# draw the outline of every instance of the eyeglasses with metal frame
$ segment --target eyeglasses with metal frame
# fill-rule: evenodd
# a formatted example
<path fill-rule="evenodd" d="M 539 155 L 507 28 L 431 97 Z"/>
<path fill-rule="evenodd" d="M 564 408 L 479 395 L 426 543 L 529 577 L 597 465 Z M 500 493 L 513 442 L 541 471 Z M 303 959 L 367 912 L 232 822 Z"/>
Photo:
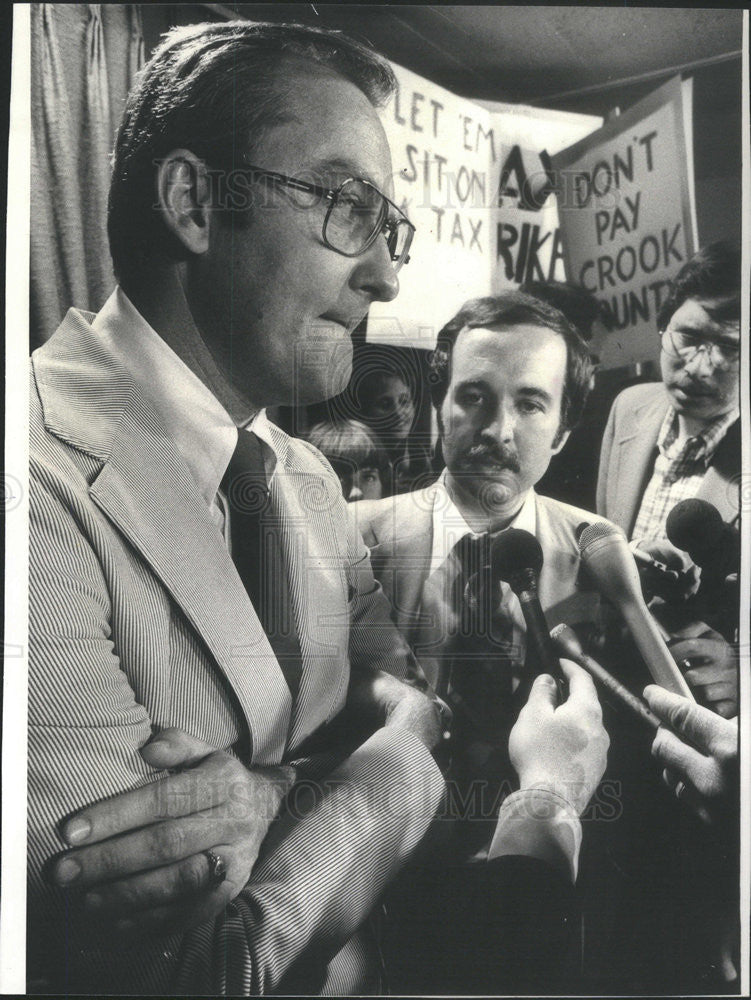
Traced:
<path fill-rule="evenodd" d="M 356 257 L 365 253 L 382 233 L 385 237 L 390 256 L 396 272 L 410 260 L 409 251 L 416 228 L 398 207 L 369 181 L 353 177 L 347 178 L 334 190 L 280 173 L 249 165 L 241 169 L 250 177 L 297 191 L 313 195 L 320 200 L 329 202 L 322 226 L 322 237 L 325 245 L 336 252 L 348 257 Z M 298 207 L 311 208 L 315 203 L 306 201 Z"/>
<path fill-rule="evenodd" d="M 731 370 L 739 365 L 740 347 L 739 342 L 720 338 L 708 338 L 694 332 L 670 329 L 669 327 L 661 332 L 662 349 L 668 354 L 687 362 L 691 361 L 699 351 L 704 350 L 710 363 L 715 370 Z"/>

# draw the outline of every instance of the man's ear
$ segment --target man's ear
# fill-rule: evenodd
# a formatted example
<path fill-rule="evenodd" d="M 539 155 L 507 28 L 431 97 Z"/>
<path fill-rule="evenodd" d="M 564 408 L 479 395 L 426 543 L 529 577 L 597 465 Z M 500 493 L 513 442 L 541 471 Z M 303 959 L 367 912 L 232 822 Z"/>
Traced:
<path fill-rule="evenodd" d="M 556 436 L 555 442 L 551 449 L 552 455 L 558 454 L 564 446 L 568 439 L 570 434 L 570 430 L 563 430 L 559 429 Z"/>
<path fill-rule="evenodd" d="M 172 151 L 161 161 L 157 176 L 157 191 L 158 203 L 164 223 L 173 236 L 192 254 L 203 254 L 209 246 L 210 210 L 210 187 L 206 164 L 189 150 L 177 149 Z"/>

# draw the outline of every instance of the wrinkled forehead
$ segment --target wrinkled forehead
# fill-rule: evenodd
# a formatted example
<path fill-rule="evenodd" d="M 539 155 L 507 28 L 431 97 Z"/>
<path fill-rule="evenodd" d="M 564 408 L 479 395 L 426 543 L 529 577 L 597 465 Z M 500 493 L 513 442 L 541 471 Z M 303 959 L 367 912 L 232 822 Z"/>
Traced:
<path fill-rule="evenodd" d="M 274 87 L 283 121 L 265 130 L 254 145 L 254 157 L 263 159 L 259 166 L 277 170 L 276 164 L 284 162 L 285 170 L 311 182 L 334 184 L 352 176 L 368 180 L 387 193 L 391 185 L 392 169 L 390 149 L 378 112 L 365 93 L 335 70 L 298 57 L 286 57 L 275 72 Z"/>

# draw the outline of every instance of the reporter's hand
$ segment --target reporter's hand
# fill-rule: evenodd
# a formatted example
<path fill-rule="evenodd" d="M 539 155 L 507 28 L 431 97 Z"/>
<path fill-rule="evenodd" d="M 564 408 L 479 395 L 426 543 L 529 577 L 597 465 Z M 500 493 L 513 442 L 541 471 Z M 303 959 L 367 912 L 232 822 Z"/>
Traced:
<path fill-rule="evenodd" d="M 646 589 L 645 599 L 657 595 L 670 603 L 688 598 L 697 591 L 700 580 L 700 571 L 687 554 L 679 550 L 666 538 L 660 538 L 634 542 L 631 546 L 640 574 L 643 589 Z M 660 570 L 654 563 L 662 564 L 666 570 Z"/>
<path fill-rule="evenodd" d="M 442 737 L 443 725 L 437 702 L 410 685 L 383 671 L 373 671 L 365 673 L 352 674 L 346 707 L 376 726 L 401 728 L 415 734 L 430 751 L 436 746 Z"/>
<path fill-rule="evenodd" d="M 569 694 L 565 702 L 558 706 L 556 684 L 550 675 L 539 675 L 532 686 L 527 703 L 522 710 L 510 734 L 509 749 L 511 762 L 518 774 L 521 788 L 545 787 L 566 798 L 581 816 L 605 770 L 609 738 L 602 724 L 602 712 L 593 681 L 583 669 L 566 659 L 561 659 L 561 665 L 568 680 Z"/>
<path fill-rule="evenodd" d="M 155 768 L 182 770 L 81 810 L 62 825 L 62 837 L 75 848 L 58 857 L 51 869 L 51 879 L 58 885 L 84 892 L 83 906 L 104 930 L 115 924 L 118 933 L 139 935 L 173 933 L 196 925 L 219 913 L 246 884 L 268 829 L 294 779 L 294 769 L 285 766 L 247 768 L 235 758 L 178 729 L 166 729 L 141 749 L 142 757 Z M 226 865 L 226 878 L 218 886 L 211 887 L 209 863 L 204 851 L 213 850 Z"/>
<path fill-rule="evenodd" d="M 644 691 L 644 696 L 653 712 L 669 727 L 661 726 L 653 742 L 652 753 L 664 767 L 663 778 L 671 789 L 675 789 L 678 795 L 686 794 L 690 800 L 709 809 L 710 818 L 715 807 L 727 808 L 732 806 L 738 793 L 738 731 L 736 722 L 724 719 L 707 709 L 656 685 L 648 685 Z"/>
<path fill-rule="evenodd" d="M 719 633 L 711 629 L 701 621 L 687 626 L 675 635 L 669 646 L 670 652 L 701 703 L 728 720 L 738 714 L 738 663 L 736 651 Z"/>

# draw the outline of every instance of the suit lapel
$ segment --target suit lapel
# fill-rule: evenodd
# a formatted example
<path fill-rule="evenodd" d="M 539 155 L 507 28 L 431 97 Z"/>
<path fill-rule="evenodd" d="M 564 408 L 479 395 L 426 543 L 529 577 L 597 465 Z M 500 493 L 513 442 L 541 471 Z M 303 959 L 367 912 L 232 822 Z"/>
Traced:
<path fill-rule="evenodd" d="M 658 433 L 668 405 L 666 398 L 660 393 L 656 398 L 634 409 L 631 420 L 617 443 L 618 453 L 618 464 L 614 481 L 611 487 L 614 491 L 614 516 L 610 519 L 625 526 L 626 534 L 630 536 L 638 513 L 640 502 L 652 471 L 654 454 Z"/>
<path fill-rule="evenodd" d="M 48 428 L 60 438 L 84 449 L 104 461 L 102 469 L 90 487 L 90 497 L 141 556 L 168 591 L 208 649 L 234 692 L 251 734 L 253 760 L 260 763 L 279 761 L 283 750 L 291 711 L 291 694 L 218 529 L 183 460 L 128 375 L 107 356 L 85 318 L 74 313 L 69 316 L 34 364 Z"/>
<path fill-rule="evenodd" d="M 283 749 L 291 705 L 289 689 L 221 535 L 182 460 L 164 438 L 160 440 L 127 417 L 108 462 L 89 490 L 93 500 L 136 548 L 173 597 L 208 648 L 238 698 L 252 736 L 253 760 L 278 760 Z"/>
<path fill-rule="evenodd" d="M 547 624 L 550 628 L 562 622 L 573 624 L 598 620 L 599 598 L 597 592 L 590 587 L 586 589 L 580 584 L 580 570 L 581 564 L 575 532 L 578 523 L 589 521 L 584 511 L 580 520 L 574 508 L 567 508 L 546 497 L 536 495 L 536 534 L 545 555 L 539 581 L 540 602 L 545 614 Z M 591 520 L 600 520 L 592 514 Z"/>

